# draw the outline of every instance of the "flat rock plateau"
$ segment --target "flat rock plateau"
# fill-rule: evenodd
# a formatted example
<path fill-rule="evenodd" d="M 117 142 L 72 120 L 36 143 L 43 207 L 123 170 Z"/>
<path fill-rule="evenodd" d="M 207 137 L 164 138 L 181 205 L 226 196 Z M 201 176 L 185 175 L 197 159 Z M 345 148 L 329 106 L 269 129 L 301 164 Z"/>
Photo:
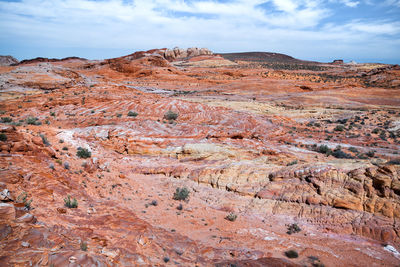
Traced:
<path fill-rule="evenodd" d="M 0 74 L 0 266 L 400 266 L 400 67 L 396 65 L 370 64 L 323 63 L 304 61 L 276 53 L 247 53 L 215 54 L 207 49 L 183 48 L 150 50 L 107 60 L 88 60 L 81 58 L 17 60 L 11 57 L 3 57 Z"/>

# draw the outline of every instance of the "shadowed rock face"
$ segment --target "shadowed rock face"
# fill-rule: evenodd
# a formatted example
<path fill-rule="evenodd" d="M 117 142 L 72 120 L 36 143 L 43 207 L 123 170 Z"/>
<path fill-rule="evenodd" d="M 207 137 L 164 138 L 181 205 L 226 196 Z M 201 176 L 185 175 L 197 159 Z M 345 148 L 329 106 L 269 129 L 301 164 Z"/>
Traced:
<path fill-rule="evenodd" d="M 136 266 L 140 265 L 225 266 L 348 266 L 399 265 L 400 224 L 399 133 L 400 98 L 395 86 L 391 86 L 399 77 L 397 66 L 379 66 L 368 64 L 337 65 L 286 60 L 272 63 L 270 54 L 251 60 L 229 54 L 229 58 L 213 55 L 207 49 L 157 49 L 102 61 L 69 60 L 43 63 L 32 62 L 17 66 L 0 67 L 0 266 L 55 265 Z M 187 188 L 189 193 L 187 200 L 176 200 L 177 188 Z M 366 85 L 366 80 L 376 76 L 382 78 L 379 83 Z M 65 204 L 69 197 L 77 202 L 77 207 Z M 298 258 L 288 258 L 289 251 L 296 250 Z M 77 153 L 83 148 L 90 151 L 89 155 Z"/>

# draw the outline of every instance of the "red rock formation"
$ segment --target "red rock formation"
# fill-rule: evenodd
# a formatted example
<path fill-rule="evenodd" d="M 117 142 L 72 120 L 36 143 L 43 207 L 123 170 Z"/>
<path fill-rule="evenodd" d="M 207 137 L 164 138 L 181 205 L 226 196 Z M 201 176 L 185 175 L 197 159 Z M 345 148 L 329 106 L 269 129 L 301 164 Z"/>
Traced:
<path fill-rule="evenodd" d="M 366 74 L 365 65 L 339 66 L 295 62 L 291 65 L 248 61 L 221 66 L 219 61 L 227 60 L 198 49 L 182 50 L 177 48 L 173 50 L 162 49 L 139 52 L 120 58 L 94 62 L 73 61 L 42 63 L 0 68 L 1 83 L 0 170 L 0 266 L 50 265 L 59 266 L 70 265 L 129 266 L 142 265 L 223 266 L 235 264 L 243 266 L 341 266 L 399 265 L 400 218 L 400 166 L 395 164 L 399 147 L 398 115 L 399 95 L 388 84 L 399 77 L 394 67 Z M 377 87 L 363 87 L 366 77 L 387 73 L 388 80 Z M 174 200 L 175 189 L 188 187 L 189 196 L 185 201 Z M 78 157 L 79 147 L 89 149 L 90 157 Z M 65 203 L 69 198 L 77 200 L 77 208 L 71 208 Z M 297 224 L 301 232 L 288 233 L 288 226 Z M 285 253 L 295 249 L 299 258 L 288 258 Z M 383 247 L 390 244 L 394 250 Z"/>

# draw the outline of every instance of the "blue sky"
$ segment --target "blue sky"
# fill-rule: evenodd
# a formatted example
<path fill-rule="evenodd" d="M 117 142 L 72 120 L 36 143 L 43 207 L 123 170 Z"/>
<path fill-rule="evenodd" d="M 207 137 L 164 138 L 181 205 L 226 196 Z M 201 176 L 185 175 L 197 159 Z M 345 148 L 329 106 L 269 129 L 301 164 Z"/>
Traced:
<path fill-rule="evenodd" d="M 109 58 L 128 54 L 135 51 L 166 47 L 206 47 L 215 52 L 263 51 L 284 53 L 302 59 L 328 61 L 335 59 L 354 60 L 358 62 L 371 62 L 400 63 L 400 0 L 223 0 L 52 0 L 0 0 L 0 55 L 12 55 L 19 59 L 38 57 L 57 57 L 78 56 L 93 59 Z"/>

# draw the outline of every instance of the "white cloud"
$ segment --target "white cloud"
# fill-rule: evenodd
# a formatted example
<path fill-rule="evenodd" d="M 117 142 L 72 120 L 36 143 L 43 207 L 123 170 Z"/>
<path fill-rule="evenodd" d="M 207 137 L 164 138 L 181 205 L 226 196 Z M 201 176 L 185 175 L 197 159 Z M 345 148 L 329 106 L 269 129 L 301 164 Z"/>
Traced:
<path fill-rule="evenodd" d="M 387 51 L 395 52 L 399 42 L 389 42 L 383 35 L 399 35 L 399 23 L 387 21 L 368 22 L 356 20 L 333 24 L 322 23 L 333 13 L 326 4 L 328 0 L 236 0 L 228 2 L 217 2 L 213 0 L 186 1 L 180 0 L 137 0 L 133 1 L 111 0 L 96 1 L 82 0 L 23 0 L 19 2 L 0 2 L 0 35 L 4 38 L 0 42 L 2 51 L 13 45 L 39 47 L 59 48 L 75 47 L 99 49 L 129 49 L 134 50 L 178 46 L 203 46 L 218 51 L 246 51 L 254 50 L 283 52 L 303 58 L 320 57 L 330 52 L 326 48 L 336 52 L 339 47 L 360 54 L 358 47 L 370 41 L 381 42 Z M 350 7 L 358 5 L 359 1 L 347 0 L 339 0 L 344 4 Z M 262 4 L 267 4 L 268 8 L 260 8 Z M 369 50 L 369 54 L 375 53 Z"/>
<path fill-rule="evenodd" d="M 393 6 L 400 7 L 400 0 L 386 0 L 383 2 L 387 5 Z"/>

